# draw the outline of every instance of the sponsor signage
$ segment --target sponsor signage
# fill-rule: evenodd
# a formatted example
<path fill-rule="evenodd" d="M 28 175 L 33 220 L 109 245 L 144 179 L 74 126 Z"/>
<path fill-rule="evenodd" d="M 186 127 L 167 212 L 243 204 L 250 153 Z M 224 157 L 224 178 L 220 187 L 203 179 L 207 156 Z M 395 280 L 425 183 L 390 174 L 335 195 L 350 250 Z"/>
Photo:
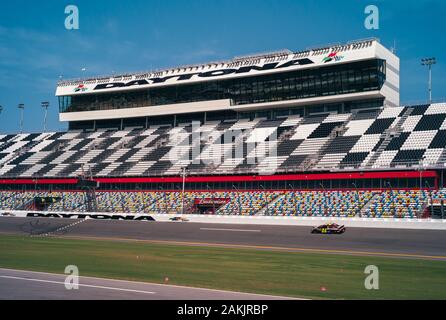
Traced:
<path fill-rule="evenodd" d="M 26 217 L 47 218 L 54 218 L 77 219 L 83 219 L 106 220 L 115 220 L 138 221 L 156 221 L 153 217 L 145 215 L 120 215 L 98 214 L 84 214 L 76 213 L 72 214 L 58 213 L 40 213 L 30 212 L 26 214 Z"/>
<path fill-rule="evenodd" d="M 84 92 L 88 90 L 88 89 L 84 84 L 80 84 L 74 88 L 74 92 Z"/>
<path fill-rule="evenodd" d="M 227 203 L 231 200 L 230 199 L 220 198 L 211 199 L 213 198 L 207 198 L 205 199 L 195 199 L 195 204 L 198 205 L 214 205 L 212 204 L 218 205 L 222 205 Z"/>
<path fill-rule="evenodd" d="M 336 52 L 331 52 L 328 56 L 324 57 L 322 61 L 324 63 L 328 63 L 334 61 L 336 62 L 341 61 L 344 59 L 344 56 L 338 54 L 340 53 Z"/>
<path fill-rule="evenodd" d="M 89 94 L 147 88 L 160 86 L 182 84 L 222 79 L 227 79 L 245 76 L 251 76 L 267 74 L 319 67 L 330 64 L 376 58 L 375 45 L 362 48 L 347 50 L 340 50 L 335 48 L 329 52 L 324 52 L 312 51 L 306 55 L 300 57 L 296 54 L 290 54 L 287 58 L 276 61 L 270 58 L 262 58 L 259 63 L 252 64 L 248 61 L 244 62 L 235 62 L 231 61 L 221 64 L 211 64 L 177 68 L 156 72 L 144 74 L 138 74 L 96 79 L 91 79 L 84 82 L 75 82 L 70 85 L 70 81 L 58 86 L 56 92 L 56 96 L 68 96 L 80 94 Z"/>
<path fill-rule="evenodd" d="M 169 82 L 179 82 L 193 79 L 194 78 L 199 78 L 203 79 L 216 78 L 229 75 L 239 75 L 253 72 L 254 71 L 260 72 L 264 71 L 289 68 L 295 66 L 309 65 L 315 63 L 311 59 L 305 58 L 303 59 L 297 59 L 282 63 L 277 62 L 265 64 L 261 66 L 245 66 L 238 68 L 229 68 L 213 70 L 203 72 L 187 73 L 185 74 L 171 75 L 163 77 L 157 77 L 145 79 L 134 80 L 127 82 L 115 82 L 99 84 L 95 86 L 93 90 L 96 91 L 115 88 L 126 88 L 151 85 L 152 84 L 159 84 Z"/>

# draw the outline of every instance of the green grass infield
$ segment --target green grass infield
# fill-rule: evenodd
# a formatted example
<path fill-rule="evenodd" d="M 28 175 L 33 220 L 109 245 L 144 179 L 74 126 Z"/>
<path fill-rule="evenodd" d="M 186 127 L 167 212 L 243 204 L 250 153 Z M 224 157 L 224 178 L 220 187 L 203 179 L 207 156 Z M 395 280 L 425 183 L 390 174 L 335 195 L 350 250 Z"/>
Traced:
<path fill-rule="evenodd" d="M 89 276 L 160 283 L 165 283 L 165 277 L 169 278 L 169 284 L 295 297 L 324 299 L 446 299 L 446 261 L 439 261 L 415 259 L 311 253 L 287 252 L 246 248 L 224 248 L 161 244 L 133 241 L 87 240 L 60 238 L 34 238 L 10 235 L 0 235 L 0 267 L 8 268 L 57 273 L 63 273 L 67 265 L 77 265 L 81 276 Z M 368 265 L 376 265 L 379 270 L 379 290 L 367 290 L 363 284 L 367 276 L 364 271 Z"/>

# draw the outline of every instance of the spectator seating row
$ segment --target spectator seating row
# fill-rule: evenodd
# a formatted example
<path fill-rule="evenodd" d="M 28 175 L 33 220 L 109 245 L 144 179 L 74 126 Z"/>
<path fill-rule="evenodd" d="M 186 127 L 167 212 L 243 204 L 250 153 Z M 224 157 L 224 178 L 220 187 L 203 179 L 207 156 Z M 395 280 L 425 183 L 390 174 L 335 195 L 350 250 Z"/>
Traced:
<path fill-rule="evenodd" d="M 178 214 L 183 212 L 187 214 L 200 212 L 195 203 L 207 199 L 210 212 L 219 215 L 257 215 L 325 217 L 412 218 L 421 216 L 431 200 L 446 200 L 446 191 L 407 190 L 369 191 L 360 190 L 356 191 L 245 191 L 187 192 L 183 193 L 178 191 L 150 191 L 144 192 L 102 191 L 96 193 L 95 204 L 98 212 L 145 214 L 165 213 Z M 85 212 L 88 208 L 86 194 L 81 192 L 20 192 L 6 191 L 0 193 L 0 210 L 29 210 L 33 208 L 34 198 L 47 198 L 56 199 L 49 203 L 45 210 L 50 211 L 62 211 Z M 221 200 L 218 204 L 215 199 Z"/>
<path fill-rule="evenodd" d="M 402 107 L 386 107 L 370 111 L 365 110 L 342 114 L 327 114 L 302 117 L 293 115 L 273 120 L 261 118 L 251 120 L 245 119 L 208 122 L 199 126 L 189 123 L 179 124 L 175 127 L 163 126 L 144 128 L 126 128 L 120 131 L 103 129 L 93 132 L 77 131 L 0 135 L 0 177 L 75 177 L 85 172 L 97 177 L 158 176 L 179 176 L 185 167 L 192 174 L 232 174 L 241 173 L 268 174 L 282 172 L 321 171 L 335 169 L 353 169 L 394 168 L 426 165 L 444 167 L 446 163 L 446 104 L 433 104 L 424 106 Z"/>

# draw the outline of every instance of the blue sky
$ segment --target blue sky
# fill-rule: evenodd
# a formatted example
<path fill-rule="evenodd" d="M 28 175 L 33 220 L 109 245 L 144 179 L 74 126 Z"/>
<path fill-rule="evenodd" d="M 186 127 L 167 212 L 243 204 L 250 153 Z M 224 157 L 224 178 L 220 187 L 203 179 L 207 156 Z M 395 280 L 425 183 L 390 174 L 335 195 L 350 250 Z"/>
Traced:
<path fill-rule="evenodd" d="M 49 130 L 64 130 L 66 125 L 58 121 L 57 100 L 54 96 L 56 84 L 59 77 L 68 78 L 144 70 L 230 58 L 234 56 L 285 49 L 299 50 L 315 46 L 371 37 L 378 37 L 385 46 L 392 47 L 395 41 L 398 55 L 401 59 L 401 98 L 403 102 L 422 101 L 427 100 L 427 70 L 420 65 L 420 58 L 434 56 L 439 60 L 433 72 L 433 94 L 436 99 L 446 97 L 446 46 L 443 21 L 446 14 L 446 2 L 442 0 L 383 0 L 379 1 L 363 0 L 256 0 L 131 0 L 127 1 L 83 0 L 44 0 L 39 1 L 17 0 L 13 1 L 2 1 L 0 15 L 0 103 L 5 109 L 0 116 L 0 133 L 19 131 L 19 112 L 16 105 L 23 102 L 26 106 L 24 121 L 25 132 L 37 132 L 43 130 L 43 112 L 40 106 L 40 101 L 50 101 Z M 364 26 L 364 8 L 372 3 L 380 9 L 380 30 L 367 30 Z M 65 7 L 70 4 L 78 5 L 80 15 L 80 30 L 65 30 Z"/>

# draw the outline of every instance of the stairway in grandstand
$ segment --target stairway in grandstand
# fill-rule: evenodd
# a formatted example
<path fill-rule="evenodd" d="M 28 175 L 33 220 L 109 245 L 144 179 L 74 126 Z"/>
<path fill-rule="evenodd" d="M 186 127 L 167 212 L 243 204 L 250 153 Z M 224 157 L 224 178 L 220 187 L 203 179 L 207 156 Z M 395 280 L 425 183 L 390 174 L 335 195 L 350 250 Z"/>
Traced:
<path fill-rule="evenodd" d="M 336 149 L 337 152 L 342 152 L 344 145 L 349 143 L 349 138 L 342 138 L 344 134 L 347 130 L 346 126 L 354 116 L 354 112 L 350 114 L 334 115 L 331 119 L 336 125 L 335 127 L 331 126 L 332 130 L 327 138 L 329 138 L 319 149 L 316 153 L 308 158 L 307 166 L 303 166 L 304 171 L 307 169 L 312 167 L 319 170 L 329 169 L 327 170 L 333 169 L 334 165 L 337 165 L 339 159 L 344 157 L 345 155 L 338 156 L 340 153 L 327 152 L 331 149 L 332 151 Z"/>
<path fill-rule="evenodd" d="M 387 129 L 383 133 L 380 138 L 381 143 L 379 146 L 370 158 L 366 166 L 367 167 L 373 167 L 377 160 L 382 154 L 386 149 L 394 138 L 399 138 L 403 129 L 402 126 L 411 114 L 413 112 L 413 108 L 407 108 L 399 119 L 397 117 L 397 123 L 393 126 Z"/>
<path fill-rule="evenodd" d="M 361 210 L 359 212 L 358 216 L 361 217 L 366 217 L 367 213 L 370 212 L 370 208 L 372 204 L 373 203 L 377 201 L 380 196 L 379 193 L 375 193 L 372 198 L 369 201 L 368 200 L 366 204 L 362 206 Z"/>
<path fill-rule="evenodd" d="M 264 205 L 262 209 L 261 209 L 254 215 L 275 215 L 274 210 L 274 205 L 280 200 L 283 195 L 283 193 L 281 192 L 276 194 L 275 194 L 274 198 L 269 202 Z"/>

